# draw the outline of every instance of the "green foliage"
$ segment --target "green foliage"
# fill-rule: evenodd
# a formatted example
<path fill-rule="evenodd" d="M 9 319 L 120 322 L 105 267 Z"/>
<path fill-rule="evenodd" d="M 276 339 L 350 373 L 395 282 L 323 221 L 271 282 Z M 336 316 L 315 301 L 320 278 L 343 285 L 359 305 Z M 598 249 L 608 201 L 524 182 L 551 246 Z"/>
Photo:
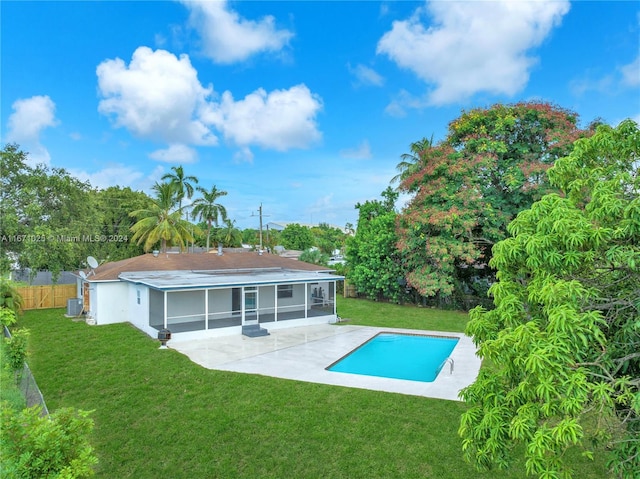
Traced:
<path fill-rule="evenodd" d="M 6 346 L 6 358 L 8 366 L 15 372 L 21 372 L 24 366 L 27 355 L 27 343 L 29 332 L 27 329 L 22 328 L 13 330 L 10 338 L 2 338 Z"/>
<path fill-rule="evenodd" d="M 25 407 L 25 399 L 22 393 L 18 388 L 16 381 L 17 376 L 10 366 L 7 357 L 6 351 L 7 347 L 4 341 L 0 339 L 0 404 L 4 403 L 6 407 L 9 407 L 15 410 L 20 410 Z"/>
<path fill-rule="evenodd" d="M 27 408 L 19 412 L 2 403 L 0 414 L 2 418 L 0 442 L 2 446 L 3 453 L 0 464 L 5 478 L 26 479 L 35 478 L 78 479 L 94 476 L 93 467 L 98 463 L 88 439 L 93 427 L 93 422 L 86 411 L 76 411 L 70 408 L 63 408 L 46 417 L 42 417 L 40 407 Z"/>
<path fill-rule="evenodd" d="M 518 215 L 508 228 L 512 236 L 494 245 L 491 266 L 497 269 L 499 282 L 490 287 L 496 309 L 489 311 L 478 308 L 472 311 L 466 333 L 473 336 L 481 357 L 489 361 L 492 367 L 483 369 L 476 382 L 461 394 L 471 408 L 463 414 L 459 428 L 465 458 L 481 469 L 508 467 L 518 443 L 525 445 L 526 472 L 540 478 L 555 477 L 570 478 L 575 476 L 564 459 L 567 452 L 577 448 L 592 456 L 591 442 L 605 442 L 611 451 L 610 467 L 617 478 L 636 478 L 640 467 L 640 273 L 640 178 L 639 174 L 640 133 L 636 124 L 628 119 L 616 128 L 601 125 L 593 137 L 577 141 L 571 154 L 558 160 L 549 173 L 550 182 L 563 191 L 564 196 L 549 194 Z"/>
<path fill-rule="evenodd" d="M 312 247 L 314 242 L 314 238 L 309 228 L 296 223 L 286 226 L 280 233 L 280 240 L 285 249 L 298 250 L 303 251 Z"/>
<path fill-rule="evenodd" d="M 423 137 L 420 141 L 411 143 L 410 148 L 410 153 L 405 153 L 401 155 L 401 162 L 396 165 L 396 169 L 399 173 L 391 179 L 390 183 L 396 182 L 400 183 L 407 178 L 420 171 L 425 165 L 422 158 L 426 157 L 425 153 L 431 148 L 433 147 L 433 135 L 428 139 Z"/>
<path fill-rule="evenodd" d="M 218 242 L 223 244 L 226 247 L 240 247 L 242 243 L 242 235 L 240 231 L 235 226 L 235 220 L 225 219 L 224 222 L 224 227 L 219 229 L 216 233 L 216 238 Z"/>
<path fill-rule="evenodd" d="M 311 231 L 314 237 L 314 245 L 323 253 L 329 255 L 333 254 L 334 250 L 341 250 L 343 247 L 345 242 L 346 236 L 339 228 L 333 227 L 325 223 L 321 223 L 316 227 L 312 227 Z"/>
<path fill-rule="evenodd" d="M 0 278 L 0 308 L 4 309 L 8 309 L 12 311 L 17 315 L 21 312 L 24 306 L 24 301 L 14 282 Z"/>
<path fill-rule="evenodd" d="M 130 240 L 139 244 L 143 244 L 144 251 L 150 251 L 159 244 L 162 252 L 166 252 L 167 246 L 178 245 L 184 251 L 186 243 L 194 240 L 192 233 L 192 225 L 181 217 L 181 209 L 176 209 L 177 198 L 176 187 L 171 183 L 156 183 L 153 188 L 157 196 L 150 207 L 131 212 L 130 216 L 139 220 L 130 228 L 134 234 Z"/>
<path fill-rule="evenodd" d="M 113 186 L 93 192 L 101 235 L 105 241 L 91 242 L 90 254 L 96 258 L 111 261 L 116 261 L 136 256 L 143 253 L 143 248 L 129 240 L 131 235 L 130 228 L 136 223 L 129 214 L 130 212 L 148 208 L 153 204 L 151 200 L 144 192 L 133 191 L 128 187 Z"/>
<path fill-rule="evenodd" d="M 167 182 L 173 186 L 175 198 L 178 205 L 179 211 L 182 211 L 182 201 L 186 196 L 189 200 L 193 196 L 194 190 L 194 185 L 198 183 L 198 179 L 194 176 L 189 175 L 185 176 L 183 166 L 171 167 L 172 173 L 165 174 L 161 179 L 163 181 L 169 181 Z"/>
<path fill-rule="evenodd" d="M 50 270 L 55 280 L 61 271 L 75 269 L 89 253 L 92 243 L 83 241 L 83 237 L 94 237 L 99 234 L 99 215 L 96 208 L 95 197 L 89 184 L 81 182 L 60 168 L 50 168 L 44 165 L 29 167 L 27 154 L 19 149 L 18 145 L 10 144 L 4 147 L 0 153 L 0 240 L 2 247 L 2 269 L 7 270 L 10 262 L 7 252 L 18 256 L 21 268 L 31 268 L 34 274 L 39 270 Z"/>
<path fill-rule="evenodd" d="M 447 138 L 437 145 L 421 148 L 420 161 L 414 164 L 400 185 L 400 190 L 413 194 L 413 198 L 399 217 L 398 228 L 398 247 L 407 261 L 407 282 L 425 296 L 451 296 L 455 290 L 464 287 L 471 290 L 474 282 L 493 278 L 493 271 L 486 266 L 491 257 L 491 246 L 507 236 L 506 226 L 518 213 L 552 190 L 546 179 L 546 171 L 556 159 L 571 151 L 573 141 L 584 133 L 576 127 L 576 114 L 544 103 L 521 103 L 513 105 L 496 105 L 487 109 L 474 109 L 464 113 L 450 124 Z"/>
<path fill-rule="evenodd" d="M 329 260 L 329 256 L 321 251 L 317 249 L 310 249 L 305 251 L 300 255 L 299 260 L 301 261 L 318 265 L 326 266 Z"/>
<path fill-rule="evenodd" d="M 227 213 L 225 207 L 217 202 L 220 197 L 227 195 L 227 191 L 218 190 L 214 184 L 210 191 L 198 186 L 197 189 L 203 196 L 199 198 L 193 201 L 192 218 L 198 218 L 202 221 L 206 222 L 207 226 L 206 241 L 206 247 L 209 251 L 210 244 L 211 232 L 213 225 L 217 226 L 219 219 L 227 221 Z"/>
<path fill-rule="evenodd" d="M 388 187 L 382 194 L 384 200 L 367 201 L 363 204 L 355 205 L 359 210 L 359 216 L 356 235 L 347 239 L 346 256 L 348 267 L 348 280 L 355 286 L 357 291 L 372 299 L 390 299 L 399 303 L 405 294 L 405 286 L 401 283 L 404 276 L 401 257 L 396 248 L 397 237 L 395 231 L 395 225 L 397 214 L 394 207 L 398 194 Z"/>

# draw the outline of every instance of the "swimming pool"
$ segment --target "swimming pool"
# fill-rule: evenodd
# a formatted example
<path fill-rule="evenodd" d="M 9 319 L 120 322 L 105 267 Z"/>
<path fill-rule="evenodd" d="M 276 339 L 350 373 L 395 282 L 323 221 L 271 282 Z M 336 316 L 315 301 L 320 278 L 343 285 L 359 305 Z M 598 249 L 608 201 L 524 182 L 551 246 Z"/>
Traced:
<path fill-rule="evenodd" d="M 429 336 L 422 335 L 381 332 L 325 369 L 329 371 L 428 382 L 434 381 L 443 365 L 460 339 L 453 337 Z"/>

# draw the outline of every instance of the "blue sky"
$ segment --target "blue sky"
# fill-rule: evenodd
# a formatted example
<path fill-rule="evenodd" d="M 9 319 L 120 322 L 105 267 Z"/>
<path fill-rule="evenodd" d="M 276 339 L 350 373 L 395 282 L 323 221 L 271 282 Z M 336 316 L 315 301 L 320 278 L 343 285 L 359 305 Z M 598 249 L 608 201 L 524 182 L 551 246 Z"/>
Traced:
<path fill-rule="evenodd" d="M 444 138 L 448 123 L 469 108 L 540 99 L 578 112 L 583 127 L 598 116 L 613 125 L 628 117 L 640 120 L 640 8 L 637 2 L 557 1 L 376 2 L 372 1 L 112 2 L 1 1 L 1 143 L 17 142 L 33 161 L 64 168 L 96 187 L 119 185 L 149 192 L 151 185 L 174 166 L 183 165 L 186 174 L 195 175 L 207 190 L 213 185 L 229 193 L 221 201 L 240 228 L 258 227 L 257 209 L 262 204 L 266 221 L 325 222 L 341 226 L 357 222 L 356 203 L 378 198 L 393 176 L 401 154 L 422 137 Z"/>

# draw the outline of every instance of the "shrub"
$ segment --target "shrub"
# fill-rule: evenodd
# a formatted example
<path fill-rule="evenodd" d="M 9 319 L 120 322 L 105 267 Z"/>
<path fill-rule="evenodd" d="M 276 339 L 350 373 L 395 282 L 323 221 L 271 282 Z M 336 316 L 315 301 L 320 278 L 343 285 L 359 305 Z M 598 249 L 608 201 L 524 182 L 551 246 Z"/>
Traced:
<path fill-rule="evenodd" d="M 1 278 L 0 283 L 0 307 L 10 309 L 16 313 L 20 313 L 24 306 L 24 301 L 16 286 L 13 282 Z"/>
<path fill-rule="evenodd" d="M 18 412 L 2 403 L 0 413 L 1 418 L 0 445 L 3 452 L 0 464 L 4 477 L 14 479 L 48 478 L 65 479 L 78 479 L 94 476 L 93 466 L 98 463 L 88 439 L 93 427 L 93 421 L 89 417 L 90 411 L 77 411 L 71 408 L 63 408 L 46 417 L 41 417 L 41 411 L 39 407 L 28 408 Z"/>
<path fill-rule="evenodd" d="M 13 330 L 11 338 L 5 338 L 4 340 L 7 347 L 6 350 L 6 356 L 9 366 L 13 371 L 18 372 L 22 371 L 25 361 L 27 353 L 27 339 L 29 335 L 29 330 L 22 328 L 24 329 Z"/>
<path fill-rule="evenodd" d="M 6 307 L 0 307 L 0 326 L 4 326 L 9 327 L 15 324 L 17 320 L 16 313 L 15 311 Z"/>

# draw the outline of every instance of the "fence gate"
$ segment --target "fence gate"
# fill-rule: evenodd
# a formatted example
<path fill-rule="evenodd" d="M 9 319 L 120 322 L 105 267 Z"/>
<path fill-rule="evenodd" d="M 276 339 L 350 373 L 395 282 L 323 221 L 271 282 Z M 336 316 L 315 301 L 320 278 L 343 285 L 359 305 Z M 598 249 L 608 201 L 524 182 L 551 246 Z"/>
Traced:
<path fill-rule="evenodd" d="M 17 290 L 21 294 L 24 301 L 24 310 L 36 309 L 59 308 L 66 308 L 68 299 L 76 298 L 77 293 L 75 284 L 63 284 L 61 285 L 41 285 L 18 287 Z"/>

